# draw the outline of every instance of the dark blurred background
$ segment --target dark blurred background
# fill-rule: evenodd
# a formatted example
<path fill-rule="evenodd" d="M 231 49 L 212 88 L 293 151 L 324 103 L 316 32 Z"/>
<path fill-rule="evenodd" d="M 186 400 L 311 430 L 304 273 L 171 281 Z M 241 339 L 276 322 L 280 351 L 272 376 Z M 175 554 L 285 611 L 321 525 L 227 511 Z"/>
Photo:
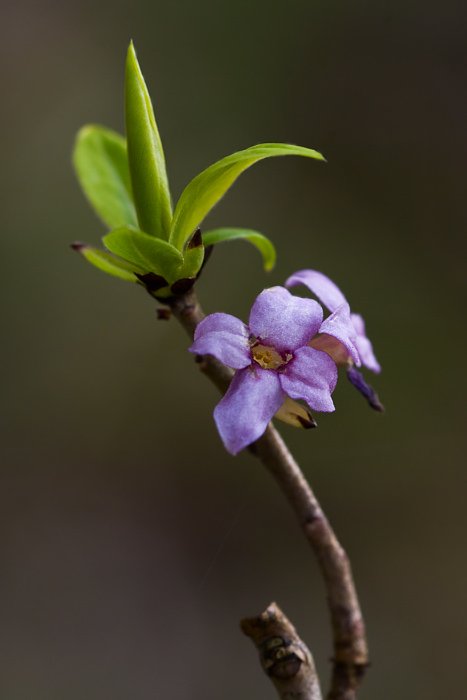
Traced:
<path fill-rule="evenodd" d="M 248 452 L 233 458 L 224 452 L 211 416 L 218 397 L 186 352 L 188 341 L 176 323 L 156 321 L 155 304 L 141 289 L 97 272 L 67 247 L 79 239 L 97 245 L 105 232 L 82 196 L 70 165 L 74 134 L 86 122 L 102 123 L 123 133 L 123 81 L 126 47 L 133 38 L 151 94 L 164 145 L 174 199 L 198 172 L 228 153 L 265 141 L 293 142 L 322 151 L 327 164 L 297 158 L 269 159 L 247 171 L 209 217 L 205 226 L 233 225 L 255 228 L 269 235 L 278 248 L 278 266 L 267 276 L 256 251 L 241 242 L 218 247 L 197 288 L 206 312 L 225 311 L 247 319 L 250 306 L 262 287 L 283 283 L 292 272 L 307 266 L 323 271 L 339 284 L 356 312 L 363 313 L 383 374 L 369 377 L 387 408 L 385 417 L 372 412 L 343 376 L 334 395 L 337 412 L 318 417 L 319 430 L 308 432 L 279 427 L 305 471 L 350 556 L 368 628 L 373 664 L 359 696 L 363 700 L 434 700 L 464 696 L 467 655 L 466 469 L 464 451 L 467 418 L 464 399 L 467 106 L 467 4 L 459 1 L 244 1 L 180 0 L 76 2 L 9 0 L 1 6 L 1 55 L 2 384 L 0 524 L 0 698 L 7 700 L 108 700 L 273 698 L 274 691 L 260 671 L 253 646 L 239 631 L 239 618 L 261 612 L 272 599 L 280 603 L 314 652 L 325 688 L 330 670 L 331 643 L 324 588 L 314 559 L 277 487 Z"/>

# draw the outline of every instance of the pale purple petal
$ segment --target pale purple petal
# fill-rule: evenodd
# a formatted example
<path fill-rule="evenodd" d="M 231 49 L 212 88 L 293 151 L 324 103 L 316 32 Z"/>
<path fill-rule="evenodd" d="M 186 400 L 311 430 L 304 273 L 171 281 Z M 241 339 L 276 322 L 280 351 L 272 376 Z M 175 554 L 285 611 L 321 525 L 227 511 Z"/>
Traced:
<path fill-rule="evenodd" d="M 346 302 L 346 300 L 340 289 L 324 274 L 314 270 L 305 269 L 297 272 L 288 278 L 285 284 L 287 288 L 300 284 L 307 286 L 310 291 L 315 294 L 322 303 L 332 312 L 336 310 L 338 306 Z"/>
<path fill-rule="evenodd" d="M 319 330 L 320 333 L 324 333 L 333 336 L 343 344 L 347 349 L 350 355 L 357 366 L 361 365 L 359 354 L 356 345 L 356 332 L 350 314 L 350 308 L 347 302 L 344 302 L 324 321 Z"/>
<path fill-rule="evenodd" d="M 189 349 L 191 353 L 202 355 L 208 354 L 212 355 L 225 365 L 234 369 L 241 369 L 247 367 L 252 361 L 250 346 L 248 341 L 250 333 L 247 327 L 242 321 L 231 315 L 222 313 L 216 313 L 210 315 L 198 324 L 195 330 L 195 341 Z"/>
<path fill-rule="evenodd" d="M 357 336 L 366 336 L 365 329 L 365 324 L 363 319 L 361 315 L 353 313 L 351 313 L 351 320 L 355 330 Z"/>
<path fill-rule="evenodd" d="M 319 304 L 315 301 L 294 296 L 284 288 L 277 286 L 263 291 L 257 298 L 250 312 L 249 326 L 253 334 L 262 340 L 265 344 L 273 346 L 279 353 L 291 352 L 304 345 L 317 333 L 322 322 L 323 312 Z"/>
<path fill-rule="evenodd" d="M 381 367 L 374 354 L 371 342 L 366 336 L 365 331 L 365 324 L 363 318 L 358 314 L 351 314 L 351 319 L 357 335 L 355 343 L 362 363 L 366 367 L 376 373 L 381 372 Z"/>
<path fill-rule="evenodd" d="M 213 313 L 202 320 L 196 327 L 194 335 L 194 339 L 197 340 L 201 335 L 215 331 L 224 331 L 244 337 L 248 339 L 249 335 L 249 331 L 246 325 L 239 319 L 229 314 L 221 313 Z"/>
<path fill-rule="evenodd" d="M 358 336 L 355 342 L 359 355 L 361 359 L 361 363 L 366 367 L 376 373 L 381 373 L 381 367 L 376 358 L 373 351 L 372 345 L 368 338 L 362 336 Z"/>
<path fill-rule="evenodd" d="M 246 367 L 252 363 L 252 355 L 248 340 L 238 335 L 222 331 L 215 331 L 213 332 L 204 334 L 196 340 L 188 350 L 193 354 L 204 355 L 208 354 L 212 355 L 225 365 L 233 369 L 241 369 Z"/>
<path fill-rule="evenodd" d="M 285 400 L 285 395 L 276 372 L 258 367 L 253 371 L 249 368 L 243 369 L 236 373 L 227 392 L 214 410 L 214 418 L 220 435 L 226 449 L 232 454 L 236 454 L 245 447 L 259 438 L 264 432 L 269 422 Z"/>
<path fill-rule="evenodd" d="M 337 368 L 333 360 L 324 352 L 306 346 L 299 349 L 295 352 L 294 359 L 289 362 L 284 373 L 279 374 L 280 382 L 284 390 L 292 399 L 304 399 L 311 409 L 322 412 L 331 412 L 335 410 L 331 395 L 337 381 Z"/>

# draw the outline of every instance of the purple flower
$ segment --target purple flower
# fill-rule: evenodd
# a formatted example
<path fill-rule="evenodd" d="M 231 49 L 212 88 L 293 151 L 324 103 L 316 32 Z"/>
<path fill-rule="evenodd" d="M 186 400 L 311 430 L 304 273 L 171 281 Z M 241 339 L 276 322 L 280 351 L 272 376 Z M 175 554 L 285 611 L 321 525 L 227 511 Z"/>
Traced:
<path fill-rule="evenodd" d="M 348 305 L 342 305 L 323 323 L 323 310 L 315 300 L 296 297 L 281 286 L 265 290 L 258 296 L 250 312 L 249 326 L 230 314 L 216 313 L 204 319 L 196 328 L 195 341 L 189 350 L 197 355 L 210 354 L 227 366 L 237 370 L 227 392 L 215 409 L 214 418 L 221 437 L 227 450 L 234 455 L 260 437 L 275 414 L 288 396 L 294 399 L 303 399 L 311 409 L 323 412 L 335 411 L 331 395 L 337 380 L 336 363 L 324 352 L 308 345 L 316 333 L 333 333 L 349 354 L 358 363 L 358 354 L 354 345 L 355 333 L 349 314 Z"/>
<path fill-rule="evenodd" d="M 328 335 L 315 339 L 312 346 L 326 351 L 335 361 L 338 366 L 352 364 L 350 360 L 354 361 L 357 366 L 363 365 L 374 372 L 379 373 L 381 368 L 373 352 L 372 345 L 365 333 L 365 325 L 363 319 L 360 315 L 351 313 L 350 318 L 355 331 L 354 343 L 357 353 L 357 360 L 342 340 L 336 334 L 325 328 L 325 324 L 329 322 L 336 311 L 344 305 L 350 309 L 346 300 L 340 289 L 326 276 L 318 271 L 310 270 L 301 270 L 288 278 L 285 284 L 287 288 L 300 284 L 304 285 L 333 313 L 324 323 L 320 332 Z M 336 339 L 342 342 L 336 343 Z"/>

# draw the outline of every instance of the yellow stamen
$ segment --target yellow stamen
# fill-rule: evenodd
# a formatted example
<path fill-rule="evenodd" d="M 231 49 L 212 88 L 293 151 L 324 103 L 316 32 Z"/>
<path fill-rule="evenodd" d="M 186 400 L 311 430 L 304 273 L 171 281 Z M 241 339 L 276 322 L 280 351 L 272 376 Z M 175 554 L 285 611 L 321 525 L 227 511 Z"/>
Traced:
<path fill-rule="evenodd" d="M 274 348 L 259 344 L 252 348 L 253 358 L 263 369 L 277 369 L 286 363 L 280 355 Z"/>

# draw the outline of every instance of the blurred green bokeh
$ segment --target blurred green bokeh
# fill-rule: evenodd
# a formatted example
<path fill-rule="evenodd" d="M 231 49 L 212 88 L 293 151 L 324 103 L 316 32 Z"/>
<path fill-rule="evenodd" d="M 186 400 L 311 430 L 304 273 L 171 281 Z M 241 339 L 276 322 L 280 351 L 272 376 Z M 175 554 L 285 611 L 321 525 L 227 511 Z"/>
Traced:
<path fill-rule="evenodd" d="M 310 2 L 118 1 L 57 3 L 7 0 L 0 9 L 2 84 L 1 135 L 3 353 L 0 515 L 1 559 L 0 696 L 6 700 L 207 699 L 271 698 L 274 692 L 260 672 L 254 650 L 237 628 L 240 617 L 260 612 L 273 598 L 284 608 L 314 652 L 325 687 L 329 672 L 330 634 L 322 582 L 310 552 L 275 485 L 247 453 L 233 459 L 223 451 L 212 420 L 217 393 L 195 369 L 184 335 L 174 322 L 157 322 L 154 302 L 140 289 L 98 273 L 68 248 L 69 241 L 84 240 L 97 245 L 105 231 L 84 200 L 70 167 L 74 135 L 84 123 L 100 123 L 123 132 L 123 85 L 126 48 L 132 38 L 152 96 L 175 198 L 194 175 L 224 155 L 264 141 L 292 142 L 322 151 L 328 164 L 293 158 L 264 162 L 244 174 L 210 216 L 205 226 L 244 226 L 264 232 L 278 246 L 278 264 L 271 274 L 264 273 L 258 253 L 243 243 L 219 246 L 197 287 L 206 312 L 224 311 L 247 319 L 250 306 L 262 287 L 280 284 L 295 270 L 309 266 L 327 273 L 343 289 L 354 311 L 362 313 L 383 371 L 373 382 L 388 410 L 384 417 L 373 414 L 343 377 L 335 392 L 336 414 L 318 417 L 319 429 L 308 433 L 280 426 L 349 553 L 368 626 L 373 664 L 359 696 L 363 700 L 431 700 L 462 696 L 467 653 L 466 556 L 465 382 L 461 352 L 465 347 L 466 225 L 465 186 L 467 47 L 465 41 L 466 4 L 455 2 Z"/>

